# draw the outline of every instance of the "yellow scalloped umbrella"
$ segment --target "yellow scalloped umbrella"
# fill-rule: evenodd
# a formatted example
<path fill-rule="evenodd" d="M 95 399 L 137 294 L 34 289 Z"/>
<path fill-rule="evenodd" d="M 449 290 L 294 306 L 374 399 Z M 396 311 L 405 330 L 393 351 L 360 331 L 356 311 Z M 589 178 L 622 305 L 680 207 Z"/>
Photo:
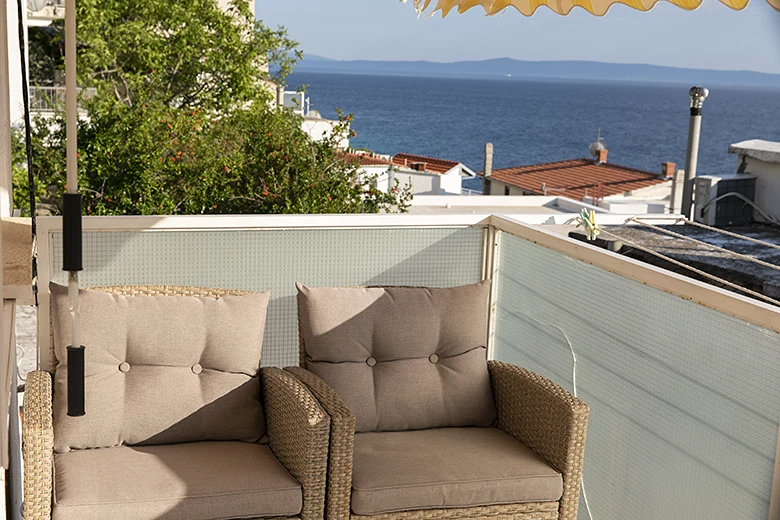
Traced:
<path fill-rule="evenodd" d="M 482 7 L 488 15 L 499 14 L 508 8 L 513 7 L 525 16 L 532 16 L 539 7 L 546 6 L 554 12 L 561 15 L 567 15 L 576 7 L 580 7 L 597 16 L 604 16 L 614 4 L 622 4 L 641 11 L 649 11 L 661 0 L 436 0 L 433 12 L 440 11 L 444 17 L 454 9 L 461 13 L 478 6 Z M 688 10 L 695 10 L 700 6 L 703 0 L 666 0 L 679 7 Z M 749 0 L 719 0 L 725 5 L 736 10 L 741 10 L 747 7 Z M 430 0 L 414 0 L 415 7 L 419 13 L 426 11 L 434 1 Z M 766 0 L 775 9 L 780 11 L 780 0 Z"/>

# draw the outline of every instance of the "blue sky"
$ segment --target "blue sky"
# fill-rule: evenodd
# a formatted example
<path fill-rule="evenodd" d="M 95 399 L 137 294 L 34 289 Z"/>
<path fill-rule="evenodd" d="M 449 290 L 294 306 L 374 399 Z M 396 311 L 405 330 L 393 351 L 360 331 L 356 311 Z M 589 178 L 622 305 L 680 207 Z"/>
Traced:
<path fill-rule="evenodd" d="M 560 17 L 543 8 L 529 19 L 510 9 L 503 17 L 485 17 L 481 9 L 474 9 L 463 15 L 453 14 L 444 19 L 438 15 L 425 19 L 418 19 L 411 5 L 391 0 L 256 0 L 256 16 L 271 26 L 284 25 L 306 53 L 338 59 L 424 60 L 443 61 L 505 57 L 528 60 L 591 60 L 628 63 L 643 63 L 698 68 L 749 70 L 780 73 L 780 13 L 774 11 L 762 0 L 755 0 L 742 12 L 731 11 L 716 0 L 706 0 L 697 12 L 688 12 L 662 2 L 651 12 L 641 13 L 621 5 L 613 7 L 605 17 L 599 18 L 577 9 L 568 17 Z"/>

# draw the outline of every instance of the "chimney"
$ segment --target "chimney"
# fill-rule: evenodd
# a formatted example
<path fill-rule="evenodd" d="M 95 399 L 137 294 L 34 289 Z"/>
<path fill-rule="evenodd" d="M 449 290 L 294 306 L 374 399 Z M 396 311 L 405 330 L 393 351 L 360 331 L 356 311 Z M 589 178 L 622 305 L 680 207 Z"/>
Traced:
<path fill-rule="evenodd" d="M 599 151 L 598 149 L 597 162 L 599 164 L 603 164 L 607 163 L 608 151 L 607 149 L 600 149 Z"/>
<path fill-rule="evenodd" d="M 685 174 L 684 170 L 674 170 L 672 178 L 672 183 L 669 212 L 672 214 L 682 214 L 682 207 L 683 195 L 685 180 Z"/>
<path fill-rule="evenodd" d="M 662 171 L 661 176 L 665 178 L 672 178 L 675 176 L 676 168 L 676 163 L 672 162 L 662 162 Z"/>
<path fill-rule="evenodd" d="M 492 175 L 493 165 L 493 143 L 486 143 L 484 153 L 484 177 L 487 178 Z"/>
<path fill-rule="evenodd" d="M 493 143 L 486 143 L 484 153 L 484 166 L 483 191 L 483 195 L 491 195 L 491 179 L 493 167 Z"/>

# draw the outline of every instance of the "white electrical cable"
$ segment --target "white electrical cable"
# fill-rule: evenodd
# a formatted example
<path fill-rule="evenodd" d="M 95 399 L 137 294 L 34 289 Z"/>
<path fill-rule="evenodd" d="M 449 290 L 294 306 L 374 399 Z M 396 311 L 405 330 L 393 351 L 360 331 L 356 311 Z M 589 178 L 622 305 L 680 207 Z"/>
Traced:
<path fill-rule="evenodd" d="M 573 396 L 578 397 L 576 378 L 576 374 L 577 360 L 574 348 L 566 332 L 560 327 L 552 323 L 544 322 L 526 313 L 521 314 L 542 325 L 554 328 L 558 330 L 563 335 L 570 350 L 572 361 L 572 380 Z M 588 515 L 589 520 L 593 520 L 593 518 L 587 497 L 585 486 L 584 477 L 581 477 L 581 485 L 583 501 Z"/>
<path fill-rule="evenodd" d="M 765 212 L 760 208 L 752 201 L 743 195 L 739 193 L 735 192 L 730 192 L 711 200 L 700 209 L 700 212 L 703 214 L 706 209 L 711 205 L 725 198 L 730 197 L 736 197 L 748 204 L 761 214 L 765 219 L 776 225 L 780 225 L 780 220 L 770 215 Z"/>

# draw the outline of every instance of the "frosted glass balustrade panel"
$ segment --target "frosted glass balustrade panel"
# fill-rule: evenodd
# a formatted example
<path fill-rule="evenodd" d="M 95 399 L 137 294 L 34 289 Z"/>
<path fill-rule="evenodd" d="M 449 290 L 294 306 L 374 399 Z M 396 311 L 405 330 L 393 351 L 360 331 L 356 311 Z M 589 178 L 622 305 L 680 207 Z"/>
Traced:
<path fill-rule="evenodd" d="M 585 483 L 594 520 L 655 519 L 704 519 L 767 518 L 780 414 L 780 335 L 505 233 L 500 236 L 495 358 L 531 368 L 571 390 L 572 357 L 562 329 L 576 350 L 578 394 L 591 408 L 584 467 Z M 581 503 L 579 519 L 588 518 Z"/>
<path fill-rule="evenodd" d="M 264 366 L 288 366 L 298 364 L 298 334 L 295 281 L 316 286 L 398 285 L 446 287 L 474 283 L 480 281 L 482 265 L 482 228 L 408 228 L 336 230 L 330 229 L 106 232 L 88 231 L 84 233 L 84 271 L 80 274 L 81 286 L 137 284 L 186 285 L 272 292 L 267 321 L 262 361 Z M 67 274 L 61 271 L 62 235 L 57 232 L 52 235 L 53 280 L 59 283 L 67 283 Z"/>

